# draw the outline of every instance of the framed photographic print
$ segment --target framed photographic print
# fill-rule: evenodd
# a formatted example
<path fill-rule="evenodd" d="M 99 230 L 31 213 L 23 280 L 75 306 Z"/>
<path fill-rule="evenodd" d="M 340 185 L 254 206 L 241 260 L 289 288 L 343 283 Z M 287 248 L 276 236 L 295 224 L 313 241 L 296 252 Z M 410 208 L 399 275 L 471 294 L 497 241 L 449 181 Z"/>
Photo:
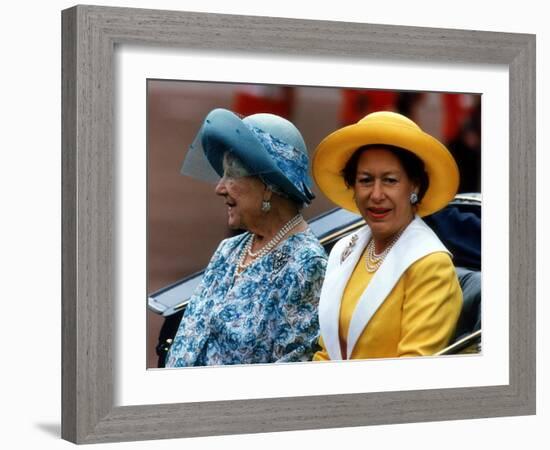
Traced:
<path fill-rule="evenodd" d="M 481 94 L 428 92 L 257 84 L 183 81 L 153 79 L 147 81 L 147 212 L 147 289 L 149 302 L 147 368 L 165 367 L 165 359 L 190 298 L 204 274 L 204 269 L 222 239 L 239 234 L 227 226 L 227 211 L 220 194 L 215 201 L 216 179 L 211 182 L 180 174 L 179 168 L 204 119 L 213 108 L 227 108 L 243 117 L 266 112 L 293 120 L 302 135 L 311 155 L 316 143 L 338 127 L 352 125 L 370 113 L 386 110 L 396 111 L 411 118 L 451 148 L 461 174 L 458 196 L 445 210 L 427 220 L 441 236 L 460 223 L 460 232 L 442 237 L 453 254 L 455 266 L 464 268 L 459 274 L 463 285 L 470 285 L 481 269 L 480 237 L 481 207 Z M 337 207 L 314 186 L 315 200 L 300 211 L 328 254 L 339 239 L 361 228 L 365 223 L 359 215 Z M 466 295 L 463 317 L 449 344 L 460 344 L 461 350 L 476 351 L 481 324 L 481 307 L 479 295 Z M 246 343 L 246 353 L 251 353 L 252 343 Z"/>
<path fill-rule="evenodd" d="M 535 120 L 535 37 L 530 35 L 129 9 L 79 6 L 63 11 L 63 438 L 79 443 L 85 443 L 262 432 L 527 414 L 535 410 L 535 259 Z M 176 281 L 204 267 L 218 240 L 224 237 L 224 210 L 195 189 L 179 185 L 179 165 L 209 106 L 249 111 L 246 101 L 269 100 L 274 111 L 292 116 L 306 132 L 310 152 L 325 135 L 344 124 L 343 97 L 351 95 L 351 112 L 380 100 L 380 109 L 399 110 L 399 99 L 417 96 L 424 100 L 415 104 L 417 121 L 434 114 L 444 102 L 460 106 L 450 117 L 473 116 L 478 103 L 482 176 L 474 179 L 471 190 L 483 191 L 483 231 L 483 277 L 483 337 L 481 353 L 460 357 L 416 358 L 325 363 L 269 364 L 158 370 L 156 348 L 162 322 L 150 323 L 178 304 L 166 303 L 161 294 Z M 206 217 L 199 227 L 209 238 L 195 233 L 198 247 L 209 247 L 201 257 L 195 249 L 182 256 L 191 267 L 169 275 L 162 265 L 179 255 L 165 219 L 188 213 Z M 168 199 L 166 193 L 182 190 L 199 200 L 176 213 L 178 199 Z M 441 139 L 451 139 L 453 127 L 464 126 L 466 121 L 438 126 Z M 310 219 L 330 208 L 328 204 L 306 212 Z M 397 375 L 407 366 L 407 380 Z M 149 319 L 148 343 L 144 338 Z M 217 220 L 220 225 L 206 229 Z"/>

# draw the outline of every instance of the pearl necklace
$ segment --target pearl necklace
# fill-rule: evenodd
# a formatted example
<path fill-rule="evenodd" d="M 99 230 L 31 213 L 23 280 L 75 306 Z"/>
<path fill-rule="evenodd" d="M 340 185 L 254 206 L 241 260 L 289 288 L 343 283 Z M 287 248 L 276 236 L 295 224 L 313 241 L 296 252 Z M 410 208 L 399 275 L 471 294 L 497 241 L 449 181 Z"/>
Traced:
<path fill-rule="evenodd" d="M 373 273 L 378 269 L 393 246 L 397 241 L 402 234 L 403 230 L 402 230 L 396 234 L 382 253 L 378 254 L 375 251 L 375 246 L 374 239 L 371 238 L 367 246 L 367 249 L 365 257 L 366 263 L 366 268 L 369 273 Z"/>
<path fill-rule="evenodd" d="M 255 235 L 251 233 L 243 249 L 239 258 L 235 274 L 237 276 L 256 259 L 263 257 L 279 244 L 280 242 L 288 233 L 302 222 L 303 218 L 301 214 L 297 214 L 280 229 L 273 238 L 256 253 L 252 252 L 252 248 L 255 237 Z M 248 254 L 252 259 L 247 265 L 244 262 Z"/>

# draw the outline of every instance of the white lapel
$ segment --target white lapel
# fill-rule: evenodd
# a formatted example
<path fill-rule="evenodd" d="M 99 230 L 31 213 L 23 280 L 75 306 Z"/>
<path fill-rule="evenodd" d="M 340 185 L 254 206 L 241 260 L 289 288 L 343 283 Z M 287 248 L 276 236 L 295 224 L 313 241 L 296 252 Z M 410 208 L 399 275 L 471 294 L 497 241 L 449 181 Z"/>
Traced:
<path fill-rule="evenodd" d="M 407 268 L 422 257 L 435 252 L 448 252 L 435 233 L 417 216 L 405 230 L 388 254 L 382 264 L 378 269 L 361 297 L 353 313 L 348 332 L 347 343 L 347 356 L 350 357 L 360 336 L 372 317 L 384 301 Z M 345 277 L 344 286 L 347 282 L 349 277 Z M 337 315 L 339 316 L 339 307 Z"/>
<path fill-rule="evenodd" d="M 339 336 L 339 328 L 340 306 L 343 293 L 349 279 L 370 237 L 370 229 L 365 226 L 354 233 L 341 239 L 334 247 L 331 252 L 329 258 L 325 278 L 323 284 L 319 302 L 319 320 L 321 332 L 325 347 L 331 360 L 342 360 Z M 348 252 L 348 256 L 342 261 L 342 255 Z M 354 244 L 353 242 L 353 236 L 357 236 Z"/>

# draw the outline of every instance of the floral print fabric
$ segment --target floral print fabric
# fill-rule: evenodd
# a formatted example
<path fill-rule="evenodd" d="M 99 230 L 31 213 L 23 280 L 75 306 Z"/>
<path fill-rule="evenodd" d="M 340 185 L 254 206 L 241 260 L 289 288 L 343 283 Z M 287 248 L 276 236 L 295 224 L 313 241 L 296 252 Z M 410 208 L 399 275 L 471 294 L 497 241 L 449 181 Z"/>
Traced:
<path fill-rule="evenodd" d="M 310 360 L 314 352 L 319 333 L 318 314 L 318 302 L 325 271 L 327 258 L 324 250 L 311 231 L 308 230 L 291 236 L 278 247 L 246 268 L 239 277 L 234 277 L 237 261 L 250 234 L 246 233 L 222 241 L 206 269 L 202 280 L 187 307 L 167 357 L 166 367 L 174 367 L 304 361 Z"/>
<path fill-rule="evenodd" d="M 304 195 L 306 195 L 305 188 L 305 182 L 308 178 L 309 159 L 308 154 L 293 146 L 282 141 L 268 133 L 263 131 L 259 128 L 247 125 L 269 154 L 281 172 L 287 178 L 288 178 L 297 189 L 301 190 Z"/>

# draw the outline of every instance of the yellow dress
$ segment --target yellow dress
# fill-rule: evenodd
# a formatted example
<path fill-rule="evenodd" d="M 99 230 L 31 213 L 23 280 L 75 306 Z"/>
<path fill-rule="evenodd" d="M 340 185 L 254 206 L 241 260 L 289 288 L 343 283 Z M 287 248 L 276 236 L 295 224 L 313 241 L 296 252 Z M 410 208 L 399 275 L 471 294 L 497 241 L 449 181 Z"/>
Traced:
<path fill-rule="evenodd" d="M 364 329 L 354 348 L 350 359 L 384 358 L 410 356 L 432 355 L 447 345 L 455 329 L 462 305 L 462 294 L 453 264 L 449 255 L 443 252 L 435 252 L 427 255 L 413 263 L 404 273 Z M 362 294 L 375 274 L 366 271 L 364 253 L 356 265 L 343 293 L 339 318 L 339 333 L 342 355 L 346 354 L 346 339 L 353 312 Z M 330 360 L 321 336 L 320 343 L 322 349 L 315 354 L 313 360 L 317 361 Z"/>

